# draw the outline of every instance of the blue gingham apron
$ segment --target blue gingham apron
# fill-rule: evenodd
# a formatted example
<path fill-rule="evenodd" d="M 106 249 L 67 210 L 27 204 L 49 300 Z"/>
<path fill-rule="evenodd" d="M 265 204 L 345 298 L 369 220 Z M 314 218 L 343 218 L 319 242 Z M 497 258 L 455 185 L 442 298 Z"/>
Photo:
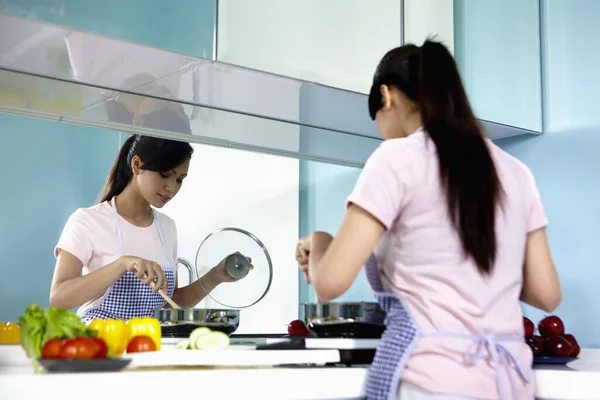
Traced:
<path fill-rule="evenodd" d="M 81 318 L 85 323 L 95 318 L 104 319 L 115 319 L 128 320 L 135 317 L 153 317 L 156 309 L 163 308 L 167 302 L 157 293 L 153 293 L 151 287 L 143 283 L 133 272 L 127 272 L 109 288 L 97 306 L 91 308 L 85 311 Z M 167 282 L 167 293 L 170 298 L 175 290 L 176 270 L 167 248 L 158 216 L 153 210 L 155 226 L 169 265 L 163 268 Z M 113 197 L 111 204 L 114 215 L 118 245 L 120 256 L 125 255 L 119 218 Z"/>
<path fill-rule="evenodd" d="M 500 376 L 502 366 L 508 377 L 513 399 L 518 399 L 510 368 L 516 369 L 521 380 L 527 384 L 530 380 L 521 364 L 501 342 L 524 342 L 524 337 L 504 337 L 486 336 L 447 332 L 424 333 L 420 331 L 412 317 L 403 305 L 401 300 L 393 294 L 384 292 L 378 267 L 378 262 L 373 254 L 365 266 L 368 280 L 379 303 L 386 313 L 386 328 L 368 374 L 367 385 L 367 399 L 372 400 L 396 400 L 402 373 L 412 350 L 421 337 L 440 337 L 472 340 L 472 344 L 464 355 L 466 365 L 473 365 L 483 357 L 489 354 L 495 369 L 498 394 L 501 400 L 506 400 L 510 398 L 504 391 Z"/>

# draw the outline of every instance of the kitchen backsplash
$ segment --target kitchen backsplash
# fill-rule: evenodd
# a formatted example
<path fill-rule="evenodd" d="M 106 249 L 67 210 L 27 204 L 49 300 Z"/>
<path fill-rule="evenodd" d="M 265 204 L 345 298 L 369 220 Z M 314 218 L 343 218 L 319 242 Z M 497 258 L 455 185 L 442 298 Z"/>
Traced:
<path fill-rule="evenodd" d="M 538 137 L 518 137 L 499 141 L 500 145 L 528 165 L 534 173 L 549 220 L 548 234 L 551 248 L 561 280 L 563 300 L 556 313 L 563 319 L 568 330 L 576 336 L 582 347 L 600 347 L 600 303 L 597 283 L 600 279 L 597 248 L 600 235 L 600 187 L 599 183 L 600 167 L 600 116 L 597 99 L 600 86 L 597 73 L 600 62 L 600 53 L 591 49 L 598 49 L 597 40 L 600 35 L 600 27 L 597 23 L 597 17 L 600 13 L 600 2 L 593 0 L 541 0 L 543 71 L 544 134 Z M 537 322 L 544 316 L 541 311 L 526 307 L 523 312 Z"/>

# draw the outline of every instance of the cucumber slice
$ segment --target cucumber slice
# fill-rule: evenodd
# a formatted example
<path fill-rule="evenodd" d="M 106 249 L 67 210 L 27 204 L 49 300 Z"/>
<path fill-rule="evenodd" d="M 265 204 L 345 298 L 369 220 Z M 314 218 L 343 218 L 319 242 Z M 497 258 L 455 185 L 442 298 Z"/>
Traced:
<path fill-rule="evenodd" d="M 196 340 L 194 344 L 194 348 L 202 350 L 219 350 L 224 349 L 228 347 L 230 343 L 230 339 L 228 335 L 222 332 L 218 331 L 212 331 L 212 332 L 199 336 Z"/>
<path fill-rule="evenodd" d="M 185 350 L 189 348 L 190 342 L 190 340 L 188 339 L 184 339 L 180 341 L 175 345 L 175 349 L 181 350 Z"/>
<path fill-rule="evenodd" d="M 201 327 L 194 329 L 191 333 L 189 337 L 189 345 L 191 349 L 198 349 L 195 345 L 198 339 L 199 338 L 204 335 L 212 332 L 209 328 L 205 327 Z"/>

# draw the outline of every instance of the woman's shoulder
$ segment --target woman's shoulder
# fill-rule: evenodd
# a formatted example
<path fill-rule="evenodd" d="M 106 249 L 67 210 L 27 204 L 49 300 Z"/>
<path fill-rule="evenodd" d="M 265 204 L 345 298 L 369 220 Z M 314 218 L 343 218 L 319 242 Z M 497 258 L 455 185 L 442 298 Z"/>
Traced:
<path fill-rule="evenodd" d="M 107 202 L 103 202 L 94 205 L 90 207 L 81 207 L 75 210 L 72 215 L 73 217 L 82 218 L 95 218 L 108 216 L 112 215 L 109 213 L 112 211 L 110 206 Z"/>
<path fill-rule="evenodd" d="M 70 215 L 69 220 L 72 223 L 77 223 L 82 225 L 91 226 L 101 224 L 111 218 L 111 209 L 109 204 L 105 202 L 97 204 L 90 207 L 82 207 L 77 209 Z"/>

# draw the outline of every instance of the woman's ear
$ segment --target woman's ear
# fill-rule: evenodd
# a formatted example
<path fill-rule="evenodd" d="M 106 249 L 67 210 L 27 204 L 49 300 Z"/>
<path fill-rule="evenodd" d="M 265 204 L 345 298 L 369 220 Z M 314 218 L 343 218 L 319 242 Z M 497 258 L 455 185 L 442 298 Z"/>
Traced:
<path fill-rule="evenodd" d="M 131 163 L 131 167 L 134 175 L 139 174 L 141 170 L 142 163 L 140 157 L 137 155 L 136 155 L 132 158 Z"/>
<path fill-rule="evenodd" d="M 380 91 L 382 98 L 381 100 L 382 104 L 382 109 L 387 111 L 391 109 L 392 103 L 392 94 L 388 85 L 381 85 L 380 87 Z"/>

